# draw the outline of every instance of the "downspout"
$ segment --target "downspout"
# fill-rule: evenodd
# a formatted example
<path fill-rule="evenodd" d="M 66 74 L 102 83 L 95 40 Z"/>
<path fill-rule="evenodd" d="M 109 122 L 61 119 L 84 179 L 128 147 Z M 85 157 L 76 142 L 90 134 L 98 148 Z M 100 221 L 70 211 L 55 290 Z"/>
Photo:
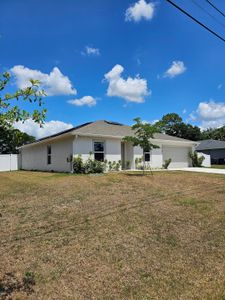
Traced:
<path fill-rule="evenodd" d="M 72 150 L 71 166 L 71 173 L 74 173 L 73 166 L 73 159 L 75 151 L 75 141 L 77 140 L 78 136 L 77 134 L 76 134 L 73 141 Z"/>

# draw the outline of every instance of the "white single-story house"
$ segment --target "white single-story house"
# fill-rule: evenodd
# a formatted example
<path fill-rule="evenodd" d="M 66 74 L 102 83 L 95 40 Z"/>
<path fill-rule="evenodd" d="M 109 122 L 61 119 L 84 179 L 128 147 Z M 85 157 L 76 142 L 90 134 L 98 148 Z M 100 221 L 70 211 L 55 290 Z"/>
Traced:
<path fill-rule="evenodd" d="M 121 161 L 123 166 L 127 166 L 126 162 L 129 161 L 129 169 L 135 169 L 135 159 L 144 157 L 146 162 L 153 168 L 161 168 L 165 160 L 172 158 L 169 168 L 179 168 L 192 166 L 188 153 L 193 150 L 197 143 L 195 142 L 159 133 L 155 134 L 152 143 L 156 144 L 160 147 L 152 150 L 150 153 L 144 153 L 140 147 L 133 147 L 132 143 L 122 141 L 124 136 L 135 135 L 130 126 L 124 125 L 119 123 L 102 120 L 99 121 L 86 123 L 81 125 L 59 133 L 40 139 L 30 144 L 20 147 L 21 161 L 21 168 L 25 170 L 34 170 L 64 172 L 72 172 L 72 157 L 80 154 L 85 161 L 92 151 L 94 159 L 104 161 L 104 160 L 117 162 Z"/>

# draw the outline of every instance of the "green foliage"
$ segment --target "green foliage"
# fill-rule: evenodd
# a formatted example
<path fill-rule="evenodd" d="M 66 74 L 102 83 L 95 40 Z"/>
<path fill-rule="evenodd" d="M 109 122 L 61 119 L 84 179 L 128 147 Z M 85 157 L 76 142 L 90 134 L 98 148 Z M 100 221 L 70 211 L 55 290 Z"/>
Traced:
<path fill-rule="evenodd" d="M 192 166 L 195 167 L 201 167 L 203 162 L 205 158 L 204 156 L 199 156 L 197 152 L 195 150 L 194 152 L 190 152 L 189 155 L 190 159 L 191 157 L 192 162 Z"/>
<path fill-rule="evenodd" d="M 134 146 L 140 146 L 144 151 L 148 152 L 153 149 L 155 148 L 159 148 L 158 146 L 151 143 L 150 139 L 152 139 L 154 138 L 154 134 L 159 131 L 158 130 L 157 127 L 148 123 L 143 123 L 140 118 L 135 118 L 134 121 L 137 122 L 133 125 L 131 127 L 134 132 L 134 135 L 132 136 L 126 136 L 122 139 L 127 142 L 131 142 L 133 145 Z"/>
<path fill-rule="evenodd" d="M 206 130 L 205 129 L 202 133 L 202 138 L 201 136 L 202 141 L 204 139 L 211 139 L 225 141 L 225 126 L 222 127 L 214 129 L 210 128 Z"/>
<path fill-rule="evenodd" d="M 74 173 L 78 174 L 82 174 L 85 173 L 84 163 L 82 158 L 81 155 L 79 155 L 73 158 L 73 169 Z"/>
<path fill-rule="evenodd" d="M 121 160 L 117 161 L 119 162 L 113 161 L 114 162 L 109 161 L 107 165 L 106 164 L 106 168 L 109 170 L 107 171 L 119 171 L 121 168 Z"/>
<path fill-rule="evenodd" d="M 154 139 L 154 134 L 158 132 L 158 127 L 154 125 L 152 125 L 148 123 L 143 123 L 140 118 L 135 118 L 134 120 L 136 123 L 131 127 L 134 132 L 134 136 L 126 136 L 122 139 L 126 142 L 130 142 L 135 146 L 140 146 L 143 150 L 143 152 L 149 152 L 153 149 L 159 148 L 159 146 L 152 143 L 150 139 Z M 145 168 L 144 160 L 143 163 L 143 172 Z"/>
<path fill-rule="evenodd" d="M 30 143 L 35 141 L 35 137 L 29 135 L 18 130 L 19 129 L 14 129 L 13 127 L 8 124 L 4 124 L 6 125 L 0 125 L 0 152 L 1 154 L 18 153 L 18 147 L 19 147 L 25 144 Z"/>
<path fill-rule="evenodd" d="M 135 169 L 142 170 L 143 170 L 143 157 L 138 157 L 140 158 L 136 157 L 135 160 Z"/>
<path fill-rule="evenodd" d="M 73 169 L 74 173 L 79 174 L 87 174 L 98 173 L 102 173 L 104 172 L 106 168 L 106 164 L 103 162 L 92 159 L 91 155 L 85 163 L 80 155 L 79 155 L 73 158 Z"/>
<path fill-rule="evenodd" d="M 165 160 L 164 165 L 163 163 L 163 168 L 166 169 L 168 169 L 168 167 L 172 160 L 170 157 L 169 159 Z"/>
<path fill-rule="evenodd" d="M 26 272 L 24 275 L 23 279 L 23 283 L 26 288 L 27 288 L 31 286 L 35 285 L 36 281 L 35 283 L 35 276 L 33 272 Z"/>
<path fill-rule="evenodd" d="M 12 94 L 6 93 L 2 95 L 3 90 L 6 88 L 9 83 L 11 78 L 10 73 L 6 72 L 0 75 L 0 124 L 4 126 L 6 122 L 12 124 L 17 121 L 24 121 L 30 118 L 41 125 L 43 124 L 45 117 L 46 113 L 46 109 L 34 109 L 31 113 L 25 110 L 20 109 L 18 106 L 13 104 L 12 100 L 20 101 L 21 100 L 31 103 L 35 104 L 40 108 L 43 104 L 43 96 L 45 96 L 45 92 L 39 88 L 41 82 L 37 80 L 30 79 L 30 86 L 23 89 L 20 89 L 13 93 Z"/>
<path fill-rule="evenodd" d="M 201 131 L 199 127 L 184 123 L 182 119 L 178 114 L 174 113 L 170 113 L 163 116 L 162 119 L 155 124 L 160 132 L 164 133 L 169 135 L 178 137 L 195 141 L 197 141 L 201 139 Z"/>

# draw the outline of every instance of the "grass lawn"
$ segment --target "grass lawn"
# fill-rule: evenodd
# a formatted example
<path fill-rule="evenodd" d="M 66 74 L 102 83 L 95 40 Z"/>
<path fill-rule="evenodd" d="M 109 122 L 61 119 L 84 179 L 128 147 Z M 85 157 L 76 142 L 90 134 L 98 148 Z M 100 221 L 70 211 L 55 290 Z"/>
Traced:
<path fill-rule="evenodd" d="M 152 175 L 143 176 L 132 174 L 111 174 L 99 176 L 82 176 L 21 171 L 9 173 L 0 173 L 0 299 L 209 299 L 225 300 L 225 176 L 208 174 L 173 172 L 156 172 Z"/>
<path fill-rule="evenodd" d="M 211 165 L 212 168 L 223 169 L 225 169 L 225 165 Z"/>

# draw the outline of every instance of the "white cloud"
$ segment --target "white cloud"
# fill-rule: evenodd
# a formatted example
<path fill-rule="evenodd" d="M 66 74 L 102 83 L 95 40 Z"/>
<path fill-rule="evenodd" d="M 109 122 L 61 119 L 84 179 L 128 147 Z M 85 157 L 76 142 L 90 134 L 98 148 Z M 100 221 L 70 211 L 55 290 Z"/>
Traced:
<path fill-rule="evenodd" d="M 200 117 L 201 118 L 205 120 L 212 120 L 216 119 L 225 118 L 225 103 L 214 102 L 212 100 L 208 102 L 200 102 L 198 106 L 197 112 Z"/>
<path fill-rule="evenodd" d="M 20 130 L 20 131 L 25 132 L 30 135 L 35 136 L 37 139 L 45 137 L 59 132 L 62 131 L 69 129 L 73 127 L 73 125 L 69 123 L 65 123 L 61 121 L 55 120 L 49 121 L 44 123 L 43 127 L 41 127 L 31 119 L 29 119 L 24 122 L 25 123 L 19 122 L 14 123 L 14 127 Z"/>
<path fill-rule="evenodd" d="M 183 62 L 181 61 L 173 61 L 172 64 L 168 70 L 164 73 L 164 77 L 174 78 L 175 77 L 185 72 L 186 71 L 186 67 L 185 67 Z"/>
<path fill-rule="evenodd" d="M 92 106 L 95 106 L 96 104 L 96 99 L 91 96 L 85 96 L 79 99 L 73 99 L 68 101 L 68 103 L 73 104 L 71 105 L 82 106 L 86 105 L 90 107 Z"/>
<path fill-rule="evenodd" d="M 207 102 L 200 102 L 196 111 L 192 112 L 189 116 L 192 121 L 196 122 L 196 121 L 200 122 L 200 126 L 202 129 L 213 128 L 217 128 L 225 125 L 225 103 L 220 102 L 216 102 L 212 100 L 211 100 Z"/>
<path fill-rule="evenodd" d="M 219 84 L 217 87 L 218 91 L 219 90 L 223 87 L 223 84 Z"/>
<path fill-rule="evenodd" d="M 123 98 L 129 102 L 133 102 L 140 103 L 144 102 L 144 97 L 151 94 L 151 93 L 150 89 L 149 91 L 147 85 L 147 81 L 146 79 L 142 79 L 137 76 L 134 78 L 129 77 L 126 79 L 122 79 L 121 75 L 124 70 L 122 66 L 117 64 L 113 67 L 111 71 L 104 75 L 109 84 L 107 91 L 107 95 L 110 96 L 115 96 Z"/>
<path fill-rule="evenodd" d="M 11 69 L 12 74 L 15 76 L 17 87 L 22 89 L 25 88 L 30 85 L 29 79 L 35 79 L 41 81 L 43 89 L 45 90 L 46 94 L 50 96 L 61 95 L 76 95 L 77 93 L 76 89 L 73 86 L 69 78 L 68 77 L 63 75 L 59 69 L 60 68 L 54 67 L 53 70 L 49 73 L 51 74 L 42 73 L 42 72 L 38 70 L 30 69 L 21 65 L 17 65 L 12 68 Z"/>
<path fill-rule="evenodd" d="M 216 128 L 217 128 L 221 127 L 225 125 L 225 118 L 223 119 L 213 120 L 207 121 L 203 120 L 201 123 L 200 127 L 202 128 L 200 129 Z"/>
<path fill-rule="evenodd" d="M 142 19 L 150 20 L 153 18 L 154 14 L 155 7 L 154 3 L 150 2 L 148 3 L 144 0 L 139 0 L 139 1 L 135 3 L 126 10 L 125 17 L 125 21 L 133 21 L 138 22 Z"/>
<path fill-rule="evenodd" d="M 186 114 L 187 112 L 186 108 L 185 110 L 184 108 L 182 111 L 182 114 Z"/>
<path fill-rule="evenodd" d="M 93 56 L 100 56 L 100 52 L 99 48 L 97 48 L 86 46 L 85 49 L 86 50 L 81 52 L 82 55 Z"/>

